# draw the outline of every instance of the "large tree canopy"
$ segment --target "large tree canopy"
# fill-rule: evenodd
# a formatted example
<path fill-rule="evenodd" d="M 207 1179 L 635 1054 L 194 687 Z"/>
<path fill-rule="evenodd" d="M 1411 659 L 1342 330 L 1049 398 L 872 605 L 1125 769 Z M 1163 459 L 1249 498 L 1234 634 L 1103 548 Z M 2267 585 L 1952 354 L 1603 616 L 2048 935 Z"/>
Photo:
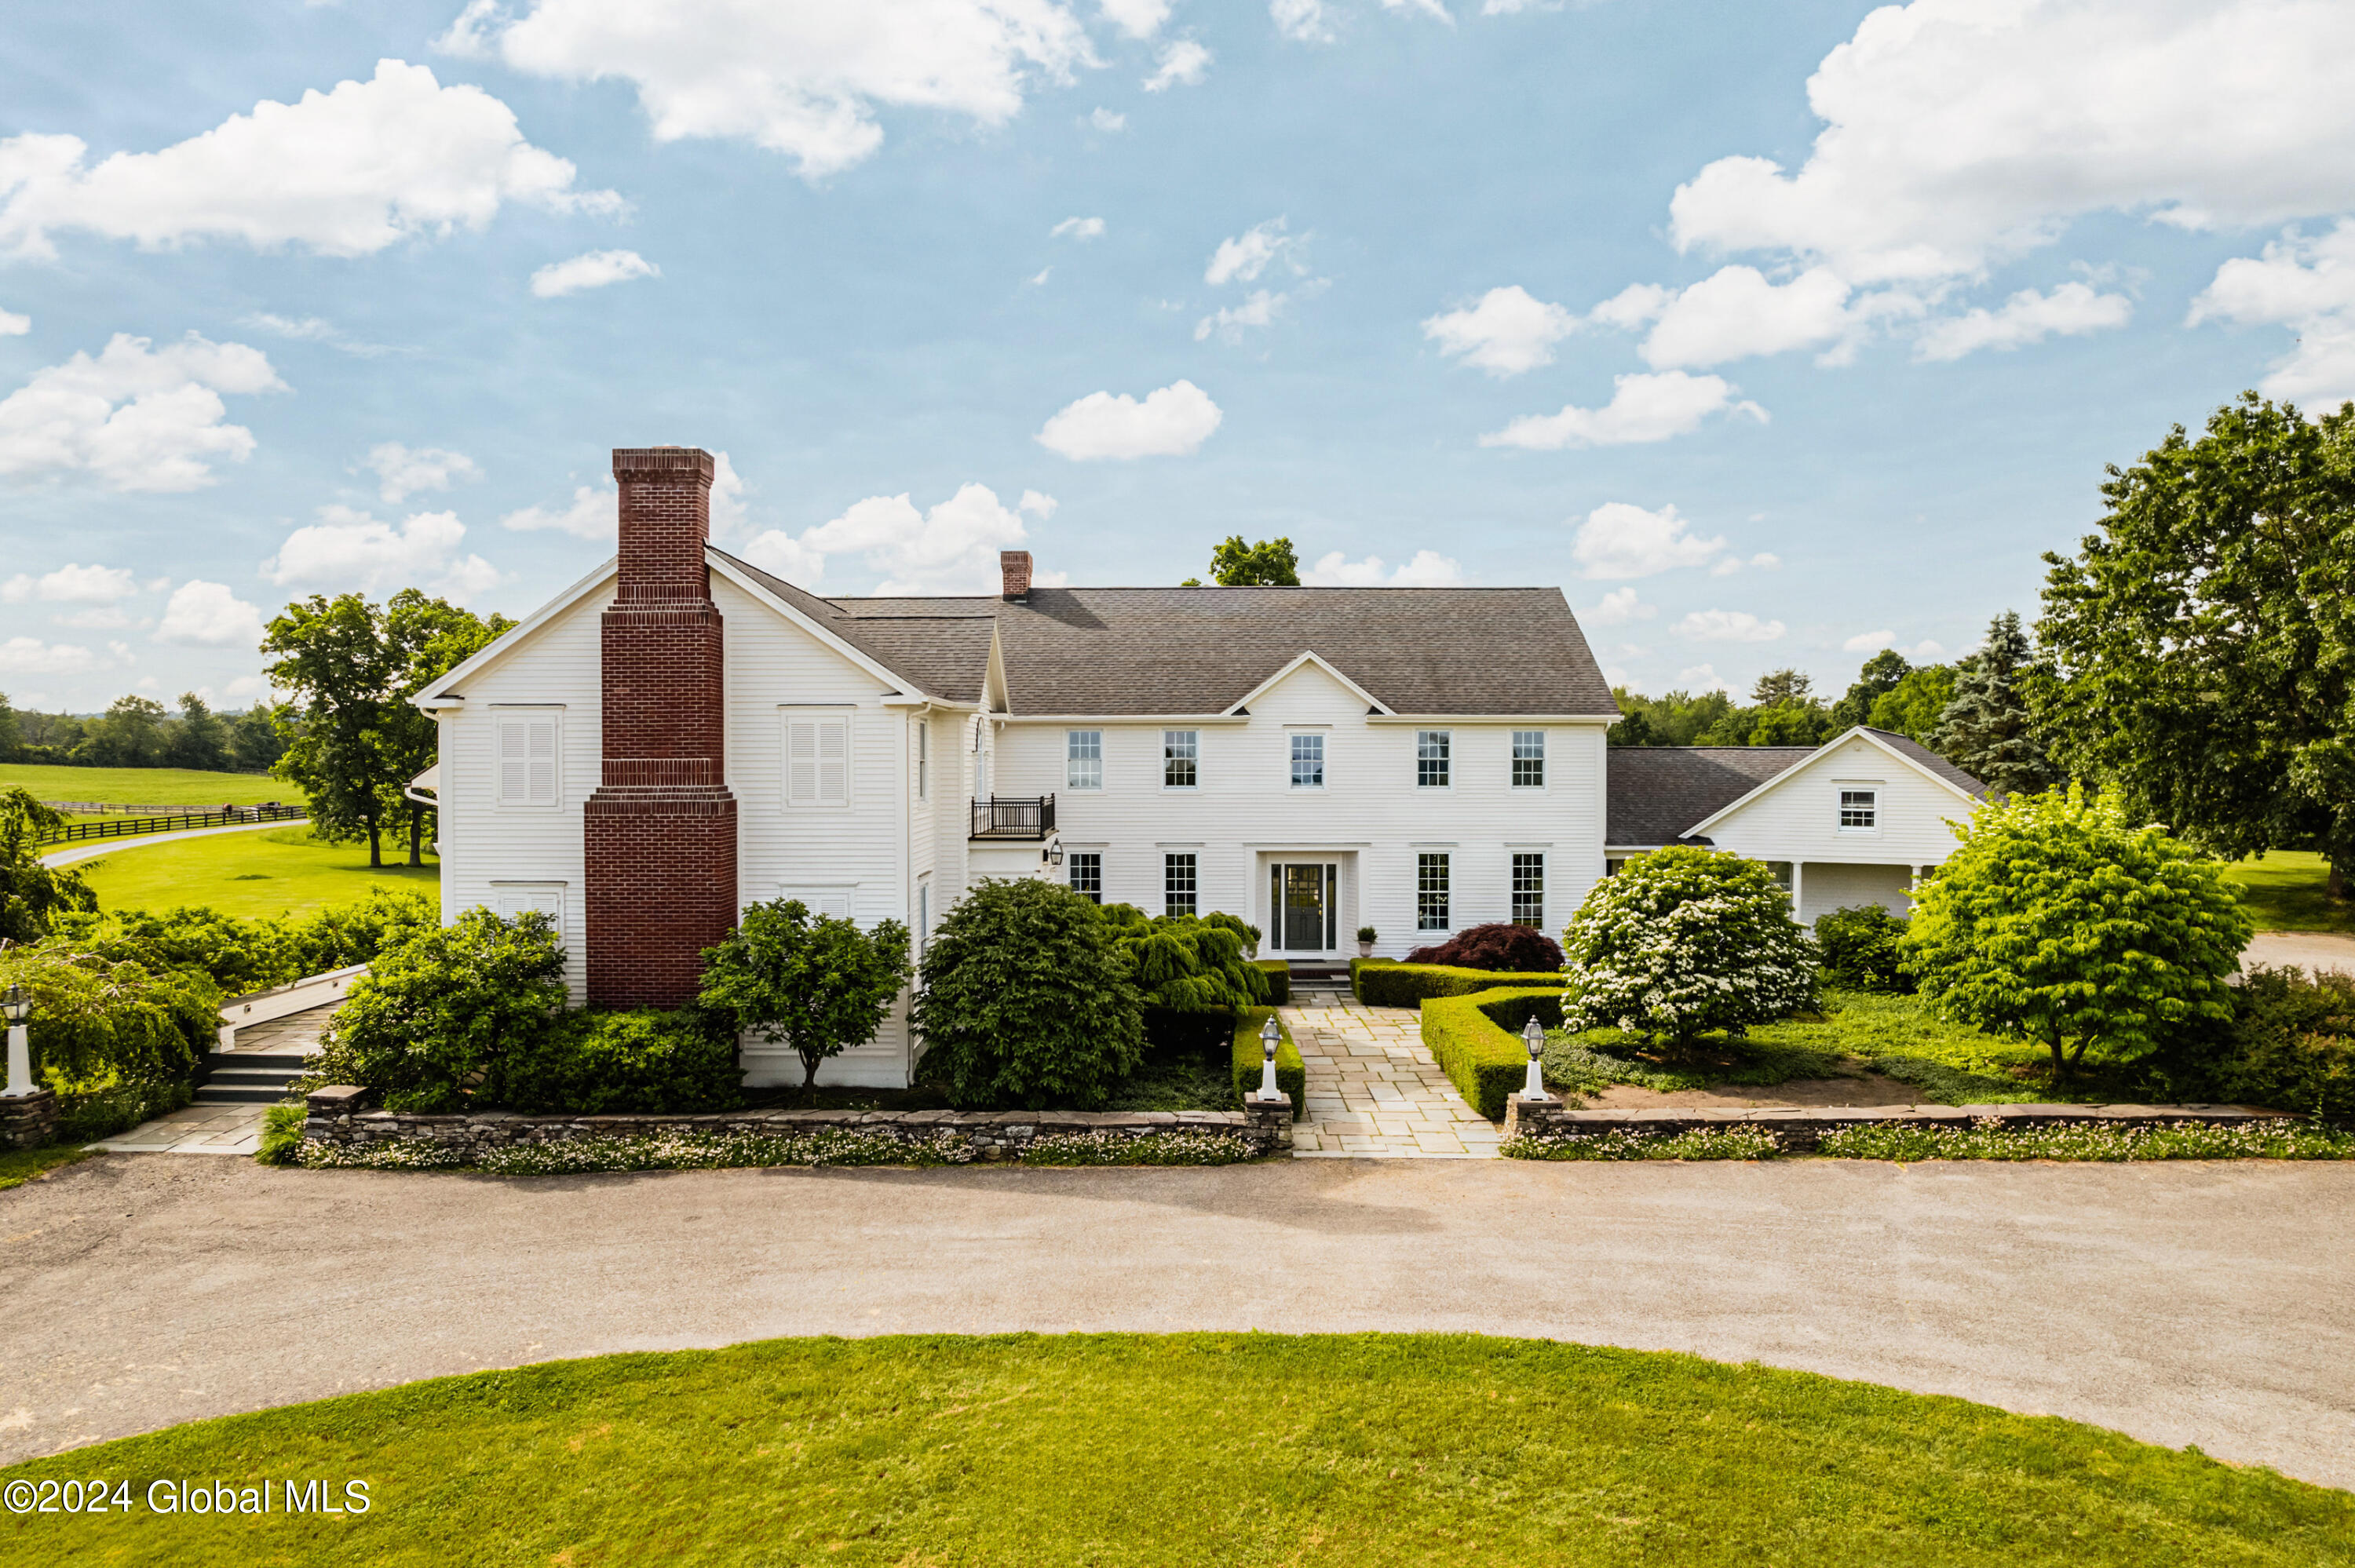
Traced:
<path fill-rule="evenodd" d="M 2052 672 L 2034 687 L 2039 716 L 2058 761 L 2073 774 L 2119 789 L 2137 818 L 2159 820 L 2210 851 L 2237 856 L 2272 848 L 2318 846 L 2330 857 L 2334 892 L 2355 865 L 2355 403 L 2316 421 L 2250 393 L 2216 412 L 2197 441 L 2179 427 L 2131 469 L 2111 468 L 2103 493 L 2109 510 L 2073 559 L 2051 554 L 2039 638 Z"/>

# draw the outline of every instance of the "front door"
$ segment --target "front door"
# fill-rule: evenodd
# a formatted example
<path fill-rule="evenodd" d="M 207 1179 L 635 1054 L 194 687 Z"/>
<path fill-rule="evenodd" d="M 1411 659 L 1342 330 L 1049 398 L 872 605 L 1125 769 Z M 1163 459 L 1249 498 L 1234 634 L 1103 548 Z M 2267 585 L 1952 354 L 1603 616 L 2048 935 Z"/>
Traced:
<path fill-rule="evenodd" d="M 1271 901 L 1272 945 L 1280 950 L 1322 952 L 1337 947 L 1338 865 L 1328 863 L 1280 863 L 1272 867 Z"/>

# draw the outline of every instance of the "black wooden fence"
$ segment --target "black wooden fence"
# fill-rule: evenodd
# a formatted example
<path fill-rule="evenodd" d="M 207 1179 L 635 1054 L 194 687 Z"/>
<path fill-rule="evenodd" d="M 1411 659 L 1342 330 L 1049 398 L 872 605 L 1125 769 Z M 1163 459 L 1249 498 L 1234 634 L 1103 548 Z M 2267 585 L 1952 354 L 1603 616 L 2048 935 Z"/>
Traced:
<path fill-rule="evenodd" d="M 305 807 L 272 803 L 254 806 L 226 806 L 217 810 L 144 817 L 108 818 L 91 821 L 70 821 L 52 832 L 44 842 L 60 842 L 136 836 L 183 830 L 304 819 L 308 814 Z"/>

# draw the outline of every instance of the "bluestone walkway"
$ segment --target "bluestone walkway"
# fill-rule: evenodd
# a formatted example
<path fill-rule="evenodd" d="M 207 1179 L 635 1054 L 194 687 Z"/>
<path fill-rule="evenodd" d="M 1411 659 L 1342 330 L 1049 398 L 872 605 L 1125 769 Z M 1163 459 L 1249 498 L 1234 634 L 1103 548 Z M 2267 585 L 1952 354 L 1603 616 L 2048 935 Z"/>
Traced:
<path fill-rule="evenodd" d="M 1305 1065 L 1305 1117 L 1295 1127 L 1295 1158 L 1496 1158 L 1499 1131 L 1460 1097 L 1421 1041 L 1419 1009 L 1368 1006 L 1346 992 L 1305 991 L 1281 1012 Z"/>

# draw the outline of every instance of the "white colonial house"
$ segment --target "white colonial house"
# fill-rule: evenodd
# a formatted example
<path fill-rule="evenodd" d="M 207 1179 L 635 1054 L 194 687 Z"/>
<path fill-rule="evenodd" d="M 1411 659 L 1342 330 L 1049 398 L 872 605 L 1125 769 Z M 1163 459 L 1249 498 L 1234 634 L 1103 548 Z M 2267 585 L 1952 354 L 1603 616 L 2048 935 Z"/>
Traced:
<path fill-rule="evenodd" d="M 1039 875 L 1156 914 L 1228 910 L 1263 927 L 1263 954 L 1318 962 L 1355 953 L 1357 928 L 1370 925 L 1391 957 L 1475 924 L 1510 919 L 1557 931 L 1614 856 L 1696 838 L 1785 863 L 1803 915 L 1870 896 L 1902 905 L 1913 868 L 1941 860 L 1977 784 L 1906 740 L 1857 730 L 1819 752 L 1611 751 L 1604 739 L 1617 708 L 1559 588 L 1038 588 L 1026 552 L 1007 552 L 997 597 L 851 598 L 815 596 L 708 544 L 709 457 L 690 448 L 618 450 L 621 552 L 418 699 L 441 723 L 440 763 L 420 784 L 438 804 L 443 909 L 547 910 L 561 930 L 576 1001 L 671 1004 L 691 993 L 698 958 L 750 903 L 785 896 L 865 923 L 902 920 L 921 941 L 978 878 Z M 826 1064 L 821 1081 L 901 1086 L 915 1061 L 903 1008 L 877 1041 Z M 797 1081 L 797 1064 L 748 1049 L 749 1081 Z"/>

